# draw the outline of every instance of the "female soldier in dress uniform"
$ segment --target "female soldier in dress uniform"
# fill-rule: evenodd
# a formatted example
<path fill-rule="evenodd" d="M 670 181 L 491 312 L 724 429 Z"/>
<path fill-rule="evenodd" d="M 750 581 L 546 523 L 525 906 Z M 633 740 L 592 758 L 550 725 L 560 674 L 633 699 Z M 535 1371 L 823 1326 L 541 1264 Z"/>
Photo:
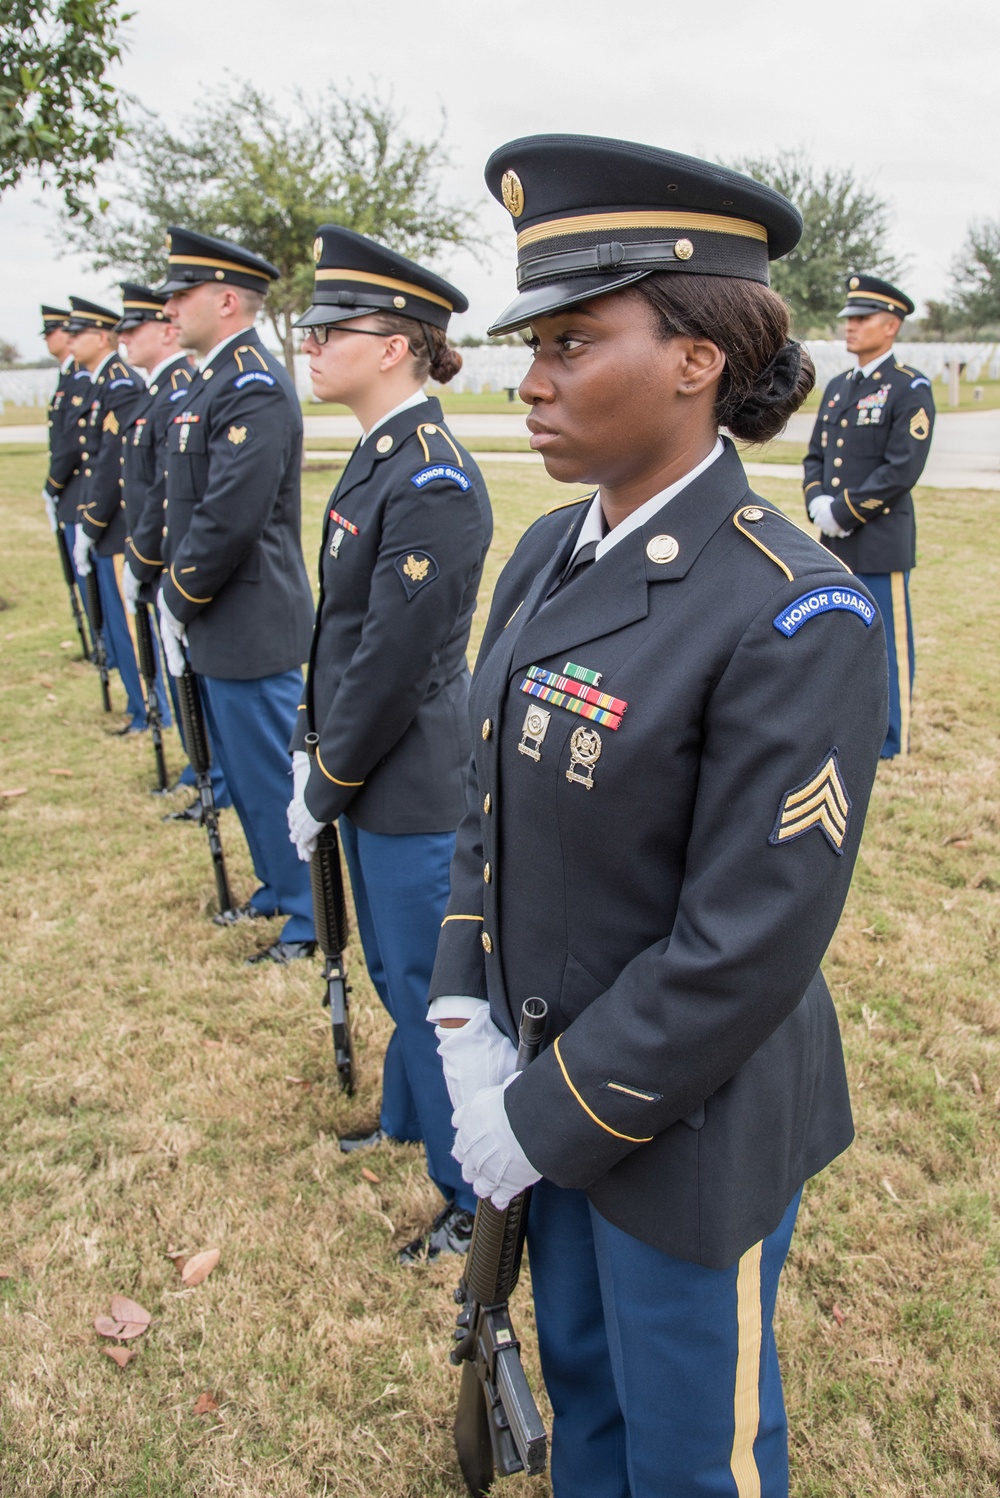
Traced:
<path fill-rule="evenodd" d="M 345 1150 L 375 1144 L 383 1138 L 425 1141 L 430 1176 L 446 1200 L 426 1239 L 417 1239 L 400 1254 L 403 1263 L 467 1250 L 476 1198 L 452 1156 L 449 1100 L 433 1036 L 425 1022 L 428 986 L 445 905 L 455 831 L 465 809 L 465 774 L 469 757 L 467 641 L 493 522 L 486 488 L 474 461 L 449 435 L 438 401 L 423 395 L 424 380 L 449 381 L 462 363 L 445 338 L 450 314 L 469 305 L 457 288 L 392 251 L 347 229 L 326 225 L 317 232 L 314 303 L 300 320 L 316 396 L 348 404 L 365 431 L 335 490 L 326 516 L 320 562 L 320 596 L 305 692 L 295 735 L 296 793 L 288 818 L 301 857 L 310 856 L 320 826 L 339 819 L 369 974 L 396 1026 L 385 1058 L 380 1126 L 340 1141 Z M 306 734 L 315 734 L 315 753 L 305 758 Z"/>
<path fill-rule="evenodd" d="M 837 1018 L 819 967 L 846 897 L 886 721 L 885 639 L 873 600 L 832 556 L 750 489 L 737 453 L 719 427 L 750 441 L 774 437 L 813 384 L 808 358 L 789 338 L 786 306 L 768 290 L 768 261 L 794 247 L 802 225 L 795 208 L 770 189 L 717 166 L 626 142 L 562 136 L 516 140 L 490 158 L 486 179 L 517 227 L 519 295 L 491 331 L 529 328 L 533 363 L 521 386 L 533 442 L 554 479 L 591 488 L 528 530 L 499 580 L 471 691 L 475 766 L 431 992 L 465 1177 L 498 1206 L 534 1183 L 528 1238 L 543 1370 L 555 1414 L 551 1467 L 556 1498 L 680 1498 L 696 1495 L 777 1498 L 787 1492 L 787 1434 L 771 1319 L 803 1183 L 849 1145 L 853 1130 Z M 519 1074 L 513 1046 L 523 1000 L 537 994 L 549 1003 L 547 1049 Z"/>

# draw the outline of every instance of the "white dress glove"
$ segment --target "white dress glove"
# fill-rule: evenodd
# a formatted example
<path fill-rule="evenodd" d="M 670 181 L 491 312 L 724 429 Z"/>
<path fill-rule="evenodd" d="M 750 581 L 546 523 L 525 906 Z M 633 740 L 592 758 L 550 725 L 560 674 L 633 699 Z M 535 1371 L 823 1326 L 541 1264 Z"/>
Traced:
<path fill-rule="evenodd" d="M 517 1050 L 510 1040 L 492 1021 L 488 1002 L 480 1000 L 475 1014 L 464 1025 L 451 1027 L 436 1025 L 435 1031 L 447 1086 L 453 1109 L 458 1110 L 484 1090 L 506 1083 L 517 1071 Z"/>
<path fill-rule="evenodd" d="M 74 565 L 78 574 L 84 577 L 88 575 L 92 569 L 89 554 L 94 544 L 93 540 L 84 532 L 82 526 L 78 525 L 75 532 L 73 554 Z"/>
<path fill-rule="evenodd" d="M 818 527 L 825 536 L 836 538 L 845 538 L 851 533 L 842 529 L 833 518 L 832 511 L 834 500 L 832 496 L 821 494 L 814 497 L 808 504 L 808 511 L 810 518 Z"/>
<path fill-rule="evenodd" d="M 50 525 L 54 534 L 57 530 L 58 526 L 56 502 L 46 489 L 42 490 L 42 498 Z"/>
<path fill-rule="evenodd" d="M 304 750 L 293 751 L 292 759 L 293 765 L 293 795 L 297 798 L 303 794 L 310 774 L 310 761 L 309 756 Z"/>
<path fill-rule="evenodd" d="M 502 1211 L 515 1196 L 539 1180 L 542 1174 L 532 1166 L 513 1131 L 506 1113 L 503 1099 L 506 1088 L 520 1073 L 516 1072 L 505 1083 L 480 1091 L 472 1101 L 457 1109 L 452 1120 L 457 1132 L 452 1154 L 461 1163 L 463 1179 L 470 1183 L 477 1196 L 490 1199 L 495 1207 Z"/>
<path fill-rule="evenodd" d="M 130 615 L 135 615 L 142 583 L 134 574 L 127 563 L 123 566 L 122 577 L 122 590 L 125 608 Z"/>
<path fill-rule="evenodd" d="M 182 646 L 186 643 L 185 626 L 173 616 L 165 602 L 161 591 L 157 598 L 160 623 L 160 636 L 170 673 L 176 677 L 183 675 L 187 662 Z"/>
<path fill-rule="evenodd" d="M 315 819 L 305 805 L 304 786 L 296 792 L 287 809 L 290 841 L 295 845 L 299 859 L 308 863 L 315 850 L 319 833 L 326 824 Z"/>

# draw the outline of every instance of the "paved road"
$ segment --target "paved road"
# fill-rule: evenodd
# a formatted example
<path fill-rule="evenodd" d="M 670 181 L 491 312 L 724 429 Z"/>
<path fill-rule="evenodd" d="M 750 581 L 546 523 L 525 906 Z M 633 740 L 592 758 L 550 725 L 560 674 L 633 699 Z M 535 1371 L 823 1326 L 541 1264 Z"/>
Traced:
<path fill-rule="evenodd" d="M 981 412 L 939 412 L 929 458 L 922 480 L 925 485 L 953 488 L 1000 488 L 1000 410 Z M 451 429 L 476 450 L 476 439 L 525 436 L 524 420 L 522 414 L 454 414 L 448 418 Z M 305 416 L 305 434 L 310 443 L 331 437 L 356 438 L 361 428 L 352 416 Z M 37 426 L 0 427 L 0 444 L 44 442 L 44 428 Z M 797 442 L 805 448 L 815 417 L 809 414 L 793 415 L 783 436 L 785 440 Z M 773 475 L 800 479 L 802 470 L 796 465 L 751 464 L 746 465 L 753 476 Z M 490 454 L 490 461 L 539 461 L 529 454 Z"/>

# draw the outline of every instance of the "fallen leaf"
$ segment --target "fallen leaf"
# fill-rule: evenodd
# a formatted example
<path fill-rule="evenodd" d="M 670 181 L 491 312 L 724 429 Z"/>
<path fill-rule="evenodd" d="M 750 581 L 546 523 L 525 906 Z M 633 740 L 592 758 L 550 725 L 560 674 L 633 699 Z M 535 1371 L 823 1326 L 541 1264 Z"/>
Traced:
<path fill-rule="evenodd" d="M 367 1167 L 362 1167 L 361 1172 L 362 1177 L 367 1181 L 373 1184 L 381 1184 L 381 1178 L 379 1177 Z"/>
<path fill-rule="evenodd" d="M 55 694 L 51 692 L 46 692 L 46 701 L 56 702 L 58 700 Z"/>
<path fill-rule="evenodd" d="M 184 1284 L 190 1288 L 200 1284 L 209 1276 L 217 1265 L 221 1256 L 219 1249 L 210 1249 L 194 1255 L 185 1263 L 181 1276 Z"/>
<path fill-rule="evenodd" d="M 0 797 L 7 798 L 11 798 L 18 797 L 27 793 L 28 787 L 15 788 L 0 790 Z"/>
<path fill-rule="evenodd" d="M 67 650 L 75 649 L 75 642 L 66 640 L 60 642 L 60 649 Z"/>
<path fill-rule="evenodd" d="M 73 771 L 69 769 L 59 768 L 50 768 L 48 772 L 51 775 L 71 778 L 73 775 Z"/>
<path fill-rule="evenodd" d="M 120 1368 L 124 1368 L 136 1355 L 136 1351 L 125 1348 L 120 1346 L 106 1346 L 101 1348 L 102 1352 L 113 1359 Z"/>
<path fill-rule="evenodd" d="M 843 1327 L 846 1320 L 846 1316 L 837 1303 L 834 1303 L 832 1307 L 832 1315 L 838 1327 Z"/>
<path fill-rule="evenodd" d="M 882 1178 L 881 1184 L 893 1201 L 899 1202 L 899 1198 L 896 1193 L 891 1183 L 888 1178 Z"/>
<path fill-rule="evenodd" d="M 115 1294 L 111 1299 L 111 1314 L 123 1322 L 139 1324 L 147 1327 L 152 1319 L 151 1314 L 140 1305 L 124 1296 Z"/>
<path fill-rule="evenodd" d="M 224 1043 L 220 1041 L 209 1039 L 204 1039 L 202 1043 L 205 1048 L 212 1049 L 224 1049 Z"/>
<path fill-rule="evenodd" d="M 4 1267 L 0 1267 L 0 1280 L 10 1279 L 14 1277 L 14 1272 L 12 1269 Z"/>
<path fill-rule="evenodd" d="M 971 1080 L 974 1092 L 977 1096 L 981 1096 L 983 1092 L 982 1084 L 978 1076 L 975 1072 L 971 1072 Z"/>
<path fill-rule="evenodd" d="M 201 1415 L 218 1410 L 219 1405 L 214 1395 L 211 1391 L 204 1391 L 198 1398 L 193 1408 L 193 1414 L 197 1415 Z"/>
<path fill-rule="evenodd" d="M 148 1330 L 149 1322 L 127 1322 L 123 1324 L 120 1334 L 121 1340 L 130 1340 L 142 1335 Z"/>
<path fill-rule="evenodd" d="M 102 1336 L 118 1338 L 122 1335 L 123 1324 L 120 1320 L 100 1314 L 94 1321 L 95 1330 Z"/>

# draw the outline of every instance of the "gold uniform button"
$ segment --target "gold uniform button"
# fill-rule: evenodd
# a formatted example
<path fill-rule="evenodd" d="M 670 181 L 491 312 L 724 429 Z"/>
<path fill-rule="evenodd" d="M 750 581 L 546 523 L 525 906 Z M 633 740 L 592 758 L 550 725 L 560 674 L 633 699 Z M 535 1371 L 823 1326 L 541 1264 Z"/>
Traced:
<path fill-rule="evenodd" d="M 492 875 L 492 870 L 490 862 L 485 862 L 483 873 L 484 883 L 489 884 L 491 883 Z"/>
<path fill-rule="evenodd" d="M 764 511 L 758 507 L 750 507 L 743 511 L 743 519 L 748 522 L 758 522 L 764 518 Z"/>
<path fill-rule="evenodd" d="M 381 454 L 389 452 L 393 445 L 393 439 L 391 435 L 387 434 L 379 438 L 376 443 L 376 451 Z"/>
<path fill-rule="evenodd" d="M 676 258 L 685 261 L 690 259 L 694 253 L 694 247 L 691 241 L 685 238 L 681 238 L 676 241 L 674 247 L 674 253 Z"/>
<path fill-rule="evenodd" d="M 844 444 L 844 438 L 839 438 L 841 439 L 837 439 L 837 444 L 836 442 L 837 447 L 842 447 Z"/>
<path fill-rule="evenodd" d="M 493 728 L 492 720 L 490 718 L 486 718 L 483 723 L 481 733 L 484 741 L 488 740 L 491 736 Z"/>
<path fill-rule="evenodd" d="M 493 945 L 491 937 L 489 933 L 484 930 L 481 936 L 481 942 L 484 950 L 488 955 L 493 951 Z"/>
<path fill-rule="evenodd" d="M 840 485 L 841 481 L 838 477 L 834 477 L 831 481 L 832 486 L 836 487 Z"/>
<path fill-rule="evenodd" d="M 120 478 L 118 482 L 120 488 L 124 488 L 125 486 L 125 482 L 124 480 Z"/>
<path fill-rule="evenodd" d="M 842 419 L 840 423 L 841 427 L 847 427 L 848 423 L 847 419 Z"/>
<path fill-rule="evenodd" d="M 81 454 L 83 461 L 89 461 L 89 453 L 85 451 Z"/>
<path fill-rule="evenodd" d="M 92 471 L 88 468 L 86 469 L 85 470 L 85 476 L 92 476 Z"/>
<path fill-rule="evenodd" d="M 78 426 L 82 428 L 87 424 L 85 418 L 80 418 L 78 421 Z"/>
<path fill-rule="evenodd" d="M 834 460 L 834 466 L 838 467 L 841 466 L 843 461 L 841 457 L 836 457 Z"/>
<path fill-rule="evenodd" d="M 492 804 L 491 794 L 487 792 L 484 798 L 483 805 L 483 811 L 484 815 L 488 816 L 491 814 Z"/>

